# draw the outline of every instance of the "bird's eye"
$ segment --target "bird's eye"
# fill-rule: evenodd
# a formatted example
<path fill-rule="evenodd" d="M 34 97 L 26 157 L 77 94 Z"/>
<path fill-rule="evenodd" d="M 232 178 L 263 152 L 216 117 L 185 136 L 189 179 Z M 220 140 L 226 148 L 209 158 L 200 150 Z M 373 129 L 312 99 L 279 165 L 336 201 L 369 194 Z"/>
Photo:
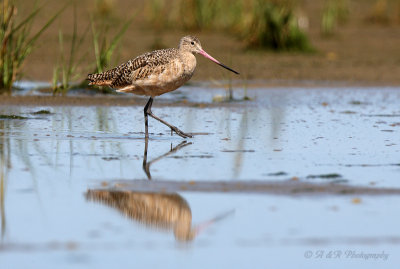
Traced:
<path fill-rule="evenodd" d="M 195 44 L 194 41 L 191 41 L 191 45 L 194 45 Z"/>

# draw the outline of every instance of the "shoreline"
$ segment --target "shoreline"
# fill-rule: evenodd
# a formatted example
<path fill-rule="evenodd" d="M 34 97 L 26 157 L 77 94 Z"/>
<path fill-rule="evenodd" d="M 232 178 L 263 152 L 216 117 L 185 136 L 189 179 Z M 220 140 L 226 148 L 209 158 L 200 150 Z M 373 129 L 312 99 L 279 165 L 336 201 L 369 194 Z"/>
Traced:
<path fill-rule="evenodd" d="M 53 96 L 50 89 L 46 88 L 26 89 L 22 89 L 23 93 L 16 91 L 12 92 L 11 95 L 4 94 L 0 96 L 0 106 L 140 106 L 145 106 L 148 97 L 131 94 L 104 94 L 97 92 L 95 88 L 85 89 L 77 89 L 64 95 L 57 95 Z M 235 81 L 231 84 L 233 87 L 233 92 L 247 89 L 249 92 L 257 90 L 263 91 L 276 90 L 290 90 L 303 89 L 312 91 L 317 90 L 339 90 L 343 89 L 364 90 L 375 89 L 379 88 L 386 89 L 388 88 L 400 90 L 400 85 L 364 84 L 344 84 L 336 82 L 328 83 L 308 82 L 304 84 L 296 83 L 292 85 L 288 81 L 288 85 L 262 84 L 261 81 L 253 81 L 249 84 L 245 84 L 240 81 Z M 179 98 L 161 98 L 157 98 L 158 101 L 156 105 L 161 107 L 172 106 L 199 107 L 214 107 L 241 106 L 248 104 L 245 102 L 234 102 L 225 101 L 213 102 L 191 101 Z M 196 81 L 195 82 L 181 88 L 182 89 L 199 88 L 203 91 L 214 91 L 217 89 L 227 89 L 229 84 L 222 81 L 217 86 L 214 82 Z"/>

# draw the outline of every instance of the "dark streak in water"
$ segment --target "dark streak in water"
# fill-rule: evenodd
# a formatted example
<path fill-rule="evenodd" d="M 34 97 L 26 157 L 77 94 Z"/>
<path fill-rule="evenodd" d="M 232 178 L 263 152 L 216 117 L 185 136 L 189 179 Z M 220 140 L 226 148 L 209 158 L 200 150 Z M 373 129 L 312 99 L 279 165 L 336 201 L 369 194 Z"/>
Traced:
<path fill-rule="evenodd" d="M 0 115 L 0 120 L 14 120 L 12 119 L 22 120 L 29 119 L 26 117 L 15 115 Z"/>
<path fill-rule="evenodd" d="M 305 178 L 310 179 L 320 178 L 325 179 L 334 179 L 343 177 L 339 174 L 333 173 L 329 174 L 325 174 L 317 175 L 309 175 Z"/>
<path fill-rule="evenodd" d="M 255 150 L 221 150 L 221 152 L 233 153 L 238 152 L 246 153 L 247 152 L 255 152 Z"/>
<path fill-rule="evenodd" d="M 400 114 L 361 114 L 361 116 L 368 117 L 400 117 Z"/>
<path fill-rule="evenodd" d="M 48 110 L 38 110 L 40 111 L 33 112 L 30 114 L 39 115 L 47 115 L 52 113 Z"/>
<path fill-rule="evenodd" d="M 193 155 L 181 156 L 177 155 L 179 156 L 170 156 L 167 158 L 179 159 L 194 158 L 201 158 L 199 159 L 208 158 L 213 158 L 213 156 L 211 155 Z"/>
<path fill-rule="evenodd" d="M 268 173 L 267 176 L 285 176 L 288 174 L 285 172 L 279 171 L 281 172 L 272 173 Z"/>
<path fill-rule="evenodd" d="M 323 164 L 319 166 L 336 166 L 353 167 L 378 167 L 395 166 L 400 166 L 400 163 L 393 163 L 391 164 L 337 164 L 333 165 L 329 164 Z"/>
<path fill-rule="evenodd" d="M 358 112 L 347 110 L 345 111 L 339 112 L 342 114 L 355 114 Z"/>
<path fill-rule="evenodd" d="M 323 183 L 313 183 L 289 180 L 285 181 L 272 181 L 267 182 L 259 181 L 190 181 L 186 182 L 178 181 L 166 181 L 130 180 L 117 180 L 109 182 L 108 186 L 112 186 L 107 190 L 122 190 L 146 192 L 160 192 L 165 193 L 186 191 L 197 192 L 215 192 L 238 193 L 254 193 L 263 194 L 286 195 L 349 195 L 400 195 L 400 189 L 396 188 L 375 188 L 356 186 L 351 186 L 343 184 Z"/>

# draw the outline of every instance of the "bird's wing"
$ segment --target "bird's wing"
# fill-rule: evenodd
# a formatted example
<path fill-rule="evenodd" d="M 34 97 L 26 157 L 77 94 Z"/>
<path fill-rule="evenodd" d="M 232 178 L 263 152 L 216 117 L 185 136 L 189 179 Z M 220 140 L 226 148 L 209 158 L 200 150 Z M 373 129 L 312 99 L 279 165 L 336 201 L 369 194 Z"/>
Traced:
<path fill-rule="evenodd" d="M 143 54 L 117 67 L 116 71 L 111 84 L 113 87 L 120 88 L 128 86 L 134 84 L 134 81 L 146 78 L 153 74 L 161 73 L 165 70 L 165 66 L 173 60 L 179 52 L 175 49 L 164 49 L 150 52 Z"/>

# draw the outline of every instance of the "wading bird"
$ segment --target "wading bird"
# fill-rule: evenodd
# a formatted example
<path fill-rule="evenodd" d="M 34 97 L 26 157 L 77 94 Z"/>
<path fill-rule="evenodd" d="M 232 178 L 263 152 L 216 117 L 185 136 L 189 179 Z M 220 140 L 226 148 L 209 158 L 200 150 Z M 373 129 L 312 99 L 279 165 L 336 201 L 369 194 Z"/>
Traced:
<path fill-rule="evenodd" d="M 198 38 L 191 36 L 184 36 L 180 41 L 178 48 L 172 48 L 152 51 L 141 55 L 129 61 L 103 73 L 91 74 L 88 75 L 89 85 L 108 86 L 117 89 L 117 92 L 127 92 L 139 95 L 151 96 L 144 108 L 145 128 L 145 134 L 148 138 L 148 115 L 166 125 L 183 138 L 192 137 L 192 135 L 184 132 L 153 114 L 151 108 L 155 97 L 168 92 L 174 91 L 188 81 L 192 76 L 196 67 L 196 59 L 194 54 L 200 54 L 221 66 L 239 75 L 239 73 L 223 64 L 204 51 Z"/>

